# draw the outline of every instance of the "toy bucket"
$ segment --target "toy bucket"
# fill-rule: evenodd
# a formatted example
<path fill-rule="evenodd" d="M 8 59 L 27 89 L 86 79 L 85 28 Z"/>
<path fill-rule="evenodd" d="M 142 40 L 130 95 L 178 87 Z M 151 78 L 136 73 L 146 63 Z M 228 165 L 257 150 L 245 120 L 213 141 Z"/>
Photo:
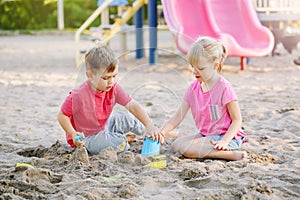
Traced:
<path fill-rule="evenodd" d="M 141 151 L 142 156 L 152 156 L 159 155 L 160 151 L 160 143 L 155 140 L 151 140 L 150 138 L 146 137 L 144 140 L 142 148 L 142 153 Z"/>

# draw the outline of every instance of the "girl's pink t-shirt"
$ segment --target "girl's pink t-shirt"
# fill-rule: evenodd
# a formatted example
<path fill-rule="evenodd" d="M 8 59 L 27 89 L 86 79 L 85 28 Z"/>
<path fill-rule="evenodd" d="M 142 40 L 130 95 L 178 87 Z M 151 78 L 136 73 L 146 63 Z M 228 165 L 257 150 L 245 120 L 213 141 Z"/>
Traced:
<path fill-rule="evenodd" d="M 99 132 L 104 130 L 107 121 L 112 111 L 115 104 L 117 103 L 123 106 L 125 106 L 131 101 L 131 97 L 124 91 L 117 82 L 109 91 L 105 92 L 96 92 L 92 89 L 88 80 L 87 80 L 78 88 L 71 91 L 61 107 L 61 110 L 63 114 L 69 117 L 74 128 L 77 132 L 83 132 L 85 136 L 88 136 L 99 133 Z M 67 140 L 70 139 L 67 134 Z"/>
<path fill-rule="evenodd" d="M 232 121 L 228 110 L 226 104 L 233 101 L 237 100 L 237 96 L 233 89 L 231 84 L 225 79 L 221 76 L 217 83 L 213 87 L 210 91 L 204 92 L 202 90 L 200 81 L 195 81 L 191 83 L 189 87 L 186 91 L 184 95 L 184 100 L 189 104 L 196 126 L 202 135 L 208 136 L 209 135 L 222 135 L 226 133 Z M 234 138 L 246 137 L 246 134 L 241 130 L 239 130 Z"/>

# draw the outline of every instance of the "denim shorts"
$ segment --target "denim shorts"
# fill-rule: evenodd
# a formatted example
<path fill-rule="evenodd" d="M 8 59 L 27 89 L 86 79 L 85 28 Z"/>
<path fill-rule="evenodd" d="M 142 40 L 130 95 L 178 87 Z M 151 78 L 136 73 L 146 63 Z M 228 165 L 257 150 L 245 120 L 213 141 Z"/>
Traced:
<path fill-rule="evenodd" d="M 228 149 L 231 150 L 237 149 L 240 148 L 244 140 L 243 136 L 242 138 L 235 139 L 235 138 L 231 140 L 229 144 L 228 145 Z M 207 136 L 200 134 L 204 137 L 208 137 L 212 139 L 214 141 L 220 141 L 223 137 L 225 135 L 213 135 Z"/>

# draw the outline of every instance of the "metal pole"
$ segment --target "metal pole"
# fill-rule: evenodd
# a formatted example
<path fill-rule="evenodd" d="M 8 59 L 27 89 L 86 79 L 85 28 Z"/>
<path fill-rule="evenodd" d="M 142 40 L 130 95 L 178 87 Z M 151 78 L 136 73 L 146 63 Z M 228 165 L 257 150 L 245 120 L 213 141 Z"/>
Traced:
<path fill-rule="evenodd" d="M 157 0 L 148 0 L 148 15 L 150 32 L 149 33 L 150 39 L 149 37 L 150 42 L 149 57 L 149 61 L 150 65 L 152 65 L 156 63 L 157 51 L 156 53 L 157 45 Z"/>
<path fill-rule="evenodd" d="M 59 30 L 63 30 L 64 28 L 64 5 L 63 0 L 59 0 L 57 1 L 58 17 L 58 28 Z"/>
<path fill-rule="evenodd" d="M 143 50 L 144 46 L 143 41 L 143 7 L 141 7 L 136 13 L 134 16 L 134 20 L 136 31 L 136 59 L 140 59 L 140 58 L 144 57 Z"/>

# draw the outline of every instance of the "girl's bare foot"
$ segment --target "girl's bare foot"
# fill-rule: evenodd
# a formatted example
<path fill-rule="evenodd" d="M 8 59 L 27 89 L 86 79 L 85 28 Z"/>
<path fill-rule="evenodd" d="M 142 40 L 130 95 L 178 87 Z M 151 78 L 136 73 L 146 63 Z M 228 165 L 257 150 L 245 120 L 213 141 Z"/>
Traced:
<path fill-rule="evenodd" d="M 245 151 L 233 151 L 233 153 L 232 160 L 236 160 L 234 161 L 245 159 L 247 158 L 247 152 Z"/>
<path fill-rule="evenodd" d="M 127 140 L 128 143 L 136 142 L 136 134 L 132 133 L 127 133 L 125 136 Z"/>

